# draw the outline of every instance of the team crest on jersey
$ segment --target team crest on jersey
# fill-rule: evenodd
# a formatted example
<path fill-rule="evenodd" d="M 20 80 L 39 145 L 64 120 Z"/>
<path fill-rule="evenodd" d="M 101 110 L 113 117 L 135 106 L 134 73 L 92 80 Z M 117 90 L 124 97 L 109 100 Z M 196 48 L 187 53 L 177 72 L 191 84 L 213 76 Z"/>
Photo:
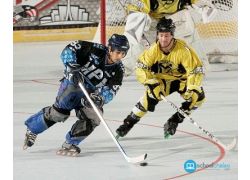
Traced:
<path fill-rule="evenodd" d="M 173 71 L 173 64 L 171 62 L 167 61 L 160 61 L 158 64 L 158 73 L 168 73 Z"/>

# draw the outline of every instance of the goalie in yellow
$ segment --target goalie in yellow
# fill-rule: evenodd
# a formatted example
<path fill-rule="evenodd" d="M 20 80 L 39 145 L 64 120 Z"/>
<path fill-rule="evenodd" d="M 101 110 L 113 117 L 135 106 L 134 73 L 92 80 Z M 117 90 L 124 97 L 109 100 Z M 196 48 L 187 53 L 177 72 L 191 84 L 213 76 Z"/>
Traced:
<path fill-rule="evenodd" d="M 140 12 L 145 13 L 150 15 L 150 17 L 157 19 L 159 19 L 163 17 L 167 14 L 169 15 L 172 14 L 176 13 L 176 12 L 184 9 L 185 7 L 186 6 L 194 4 L 200 0 L 139 0 L 133 1 L 134 0 L 130 1 L 135 3 L 133 5 L 132 3 L 127 6 L 128 11 L 131 12 L 131 11 L 136 12 Z"/>
<path fill-rule="evenodd" d="M 159 19 L 163 17 L 170 18 L 176 23 L 176 32 L 175 37 L 185 40 L 188 44 L 192 45 L 201 59 L 203 61 L 207 63 L 208 61 L 205 53 L 203 49 L 200 45 L 200 39 L 198 34 L 195 28 L 195 24 L 200 23 L 204 23 L 209 22 L 216 16 L 217 10 L 211 0 L 127 0 L 128 4 L 126 7 L 128 15 L 126 19 L 126 22 L 124 34 L 128 39 L 131 47 L 127 55 L 123 61 L 125 68 L 125 75 L 128 76 L 134 72 L 135 64 L 136 60 L 143 50 L 149 46 L 154 40 L 155 29 L 154 28 L 159 20 Z"/>
<path fill-rule="evenodd" d="M 164 16 L 158 23 L 156 28 L 157 30 L 157 40 L 149 49 L 144 51 L 140 56 L 137 62 L 136 75 L 138 81 L 143 84 L 146 88 L 145 94 L 143 96 L 136 104 L 131 113 L 125 118 L 124 122 L 116 131 L 118 136 L 122 137 L 126 135 L 131 129 L 148 111 L 153 112 L 158 102 L 162 100 L 161 95 L 167 96 L 177 91 L 183 98 L 185 100 L 180 107 L 183 111 L 189 115 L 191 111 L 197 109 L 205 100 L 205 95 L 202 87 L 203 71 L 203 66 L 201 61 L 193 49 L 187 45 L 184 41 L 174 38 L 175 25 L 171 19 L 166 19 Z M 178 124 L 183 122 L 184 118 L 179 112 L 174 113 L 164 125 L 164 134 L 165 138 L 175 134 Z"/>

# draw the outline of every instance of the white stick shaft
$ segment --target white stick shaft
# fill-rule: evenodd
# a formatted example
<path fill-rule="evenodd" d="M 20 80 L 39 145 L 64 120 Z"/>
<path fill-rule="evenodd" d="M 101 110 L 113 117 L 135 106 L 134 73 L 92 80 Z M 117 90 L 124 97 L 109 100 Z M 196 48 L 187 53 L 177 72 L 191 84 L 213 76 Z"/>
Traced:
<path fill-rule="evenodd" d="M 113 140 L 124 157 L 128 162 L 135 163 L 142 161 L 146 158 L 147 155 L 145 153 L 143 156 L 135 157 L 137 158 L 132 158 L 128 157 L 123 149 L 119 143 L 114 136 L 112 132 L 103 118 L 99 110 L 96 106 L 94 102 L 93 102 L 85 88 L 81 82 L 78 83 L 78 84 L 81 89 L 89 102 L 93 108 L 99 118 L 110 135 Z"/>
<path fill-rule="evenodd" d="M 197 127 L 213 141 L 215 142 L 224 148 L 224 149 L 229 150 L 233 148 L 236 144 L 236 139 L 234 139 L 232 143 L 228 146 L 227 146 L 224 144 L 212 134 L 208 131 L 206 130 L 202 127 L 195 121 L 182 110 L 179 108 L 171 101 L 167 98 L 161 95 L 161 98 L 166 102 L 170 103 L 170 104 L 173 108 L 187 119 L 193 124 Z"/>

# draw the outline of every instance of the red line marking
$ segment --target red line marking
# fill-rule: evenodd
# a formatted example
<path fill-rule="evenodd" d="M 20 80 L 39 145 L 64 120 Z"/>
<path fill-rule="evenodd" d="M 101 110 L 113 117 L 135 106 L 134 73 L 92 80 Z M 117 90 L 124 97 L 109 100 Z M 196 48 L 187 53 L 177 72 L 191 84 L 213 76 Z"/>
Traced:
<path fill-rule="evenodd" d="M 199 169 L 192 173 L 186 173 L 182 174 L 167 178 L 165 178 L 165 180 L 169 180 L 174 179 L 181 177 L 186 176 L 199 172 L 203 171 L 208 168 L 209 168 L 210 165 L 215 164 L 222 160 L 224 158 L 225 154 L 225 150 L 220 145 L 215 142 L 214 142 L 210 139 L 199 135 L 194 133 L 189 132 L 180 130 L 176 130 L 179 132 L 187 134 L 193 136 L 198 137 L 211 143 L 217 147 L 219 149 L 220 153 L 219 157 L 216 160 L 209 164 L 209 166 Z M 159 128 L 163 128 L 163 127 L 156 125 L 140 123 L 138 123 L 139 125 L 153 127 Z M 123 121 L 117 120 L 105 119 L 108 121 L 114 122 L 116 123 L 120 123 Z M 14 114 L 32 114 L 34 113 L 22 112 L 14 112 Z M 76 116 L 72 116 L 70 117 L 74 117 Z"/>
<path fill-rule="evenodd" d="M 55 85 L 61 85 L 58 83 L 59 84 L 45 82 L 41 82 L 40 80 L 31 80 L 32 82 L 44 84 Z"/>
<path fill-rule="evenodd" d="M 184 133 L 189 135 L 198 137 L 209 142 L 213 144 L 219 149 L 220 153 L 219 157 L 214 161 L 211 163 L 206 167 L 198 169 L 195 172 L 191 173 L 186 173 L 178 175 L 173 177 L 167 178 L 165 180 L 175 179 L 181 177 L 193 174 L 194 173 L 196 173 L 204 170 L 208 168 L 213 164 L 215 164 L 222 160 L 223 159 L 225 155 L 225 151 L 224 148 L 215 142 L 214 142 L 210 139 L 199 135 L 194 133 L 189 132 L 180 130 L 176 130 L 179 132 Z M 161 128 L 163 128 L 163 127 L 156 125 L 146 124 L 142 123 L 138 123 L 138 124 L 146 126 Z M 122 121 L 114 120 L 107 120 L 109 121 L 120 122 Z"/>
<path fill-rule="evenodd" d="M 176 130 L 179 132 L 184 133 L 189 135 L 198 137 L 211 143 L 216 146 L 219 150 L 220 154 L 218 158 L 214 161 L 211 163 L 210 163 L 208 167 L 200 168 L 202 169 L 197 169 L 195 172 L 191 173 L 186 173 L 182 174 L 167 178 L 165 180 L 175 179 L 181 177 L 186 176 L 199 172 L 206 170 L 210 165 L 215 164 L 222 160 L 223 159 L 225 155 L 225 151 L 224 148 L 215 142 L 214 142 L 210 139 L 199 135 L 194 133 L 189 132 L 180 130 Z M 43 82 L 41 81 L 46 80 L 55 80 L 53 79 L 38 79 L 34 80 L 26 80 L 24 81 L 29 81 L 37 83 L 46 84 L 54 85 L 58 85 L 59 84 Z M 138 123 L 140 125 L 154 127 L 158 128 L 162 128 L 161 126 L 155 125 L 150 124 Z M 14 112 L 15 115 L 15 113 L 20 114 L 32 114 L 34 113 L 22 112 Z M 123 121 L 115 120 L 110 120 L 106 119 L 108 121 L 119 122 L 119 123 Z M 75 117 L 74 115 L 73 117 Z"/>
<path fill-rule="evenodd" d="M 53 80 L 58 81 L 61 79 L 57 78 L 59 79 L 38 79 L 24 80 L 16 80 L 13 82 L 18 83 L 29 83 L 27 82 L 35 83 L 44 84 L 55 85 L 60 85 L 59 81 L 57 84 L 56 83 L 42 82 L 44 81 L 48 81 Z"/>

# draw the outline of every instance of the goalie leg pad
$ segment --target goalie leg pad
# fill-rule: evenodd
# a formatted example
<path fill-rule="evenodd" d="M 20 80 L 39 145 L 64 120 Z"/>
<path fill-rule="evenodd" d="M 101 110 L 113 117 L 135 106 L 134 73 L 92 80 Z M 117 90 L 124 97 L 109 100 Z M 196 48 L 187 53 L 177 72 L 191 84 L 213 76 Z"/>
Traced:
<path fill-rule="evenodd" d="M 133 73 L 136 66 L 136 62 L 139 56 L 143 51 L 144 49 L 143 45 L 138 43 L 136 44 L 131 44 L 129 38 L 128 38 L 130 45 L 130 47 L 128 51 L 126 56 L 124 57 L 122 61 L 125 68 L 125 76 L 128 76 Z M 127 36 L 125 33 L 126 37 L 128 37 L 130 36 Z"/>
<path fill-rule="evenodd" d="M 124 35 L 127 37 L 130 45 L 130 47 L 127 53 L 127 54 L 123 60 L 123 64 L 125 68 L 125 76 L 129 76 L 130 75 L 134 72 L 134 67 L 135 69 L 136 62 L 139 56 L 143 51 L 144 47 L 141 43 L 144 32 L 149 30 L 151 22 L 151 19 L 148 14 L 143 13 L 139 12 L 134 12 L 130 14 L 129 14 L 126 22 Z"/>
<path fill-rule="evenodd" d="M 132 12 L 132 13 L 128 15 L 126 22 L 125 29 L 125 34 L 123 35 L 129 35 L 127 34 L 131 35 L 127 37 L 130 42 L 130 44 L 136 44 L 140 42 L 143 35 L 144 31 L 148 31 L 150 27 L 151 21 L 151 19 L 148 14 L 140 12 Z"/>

